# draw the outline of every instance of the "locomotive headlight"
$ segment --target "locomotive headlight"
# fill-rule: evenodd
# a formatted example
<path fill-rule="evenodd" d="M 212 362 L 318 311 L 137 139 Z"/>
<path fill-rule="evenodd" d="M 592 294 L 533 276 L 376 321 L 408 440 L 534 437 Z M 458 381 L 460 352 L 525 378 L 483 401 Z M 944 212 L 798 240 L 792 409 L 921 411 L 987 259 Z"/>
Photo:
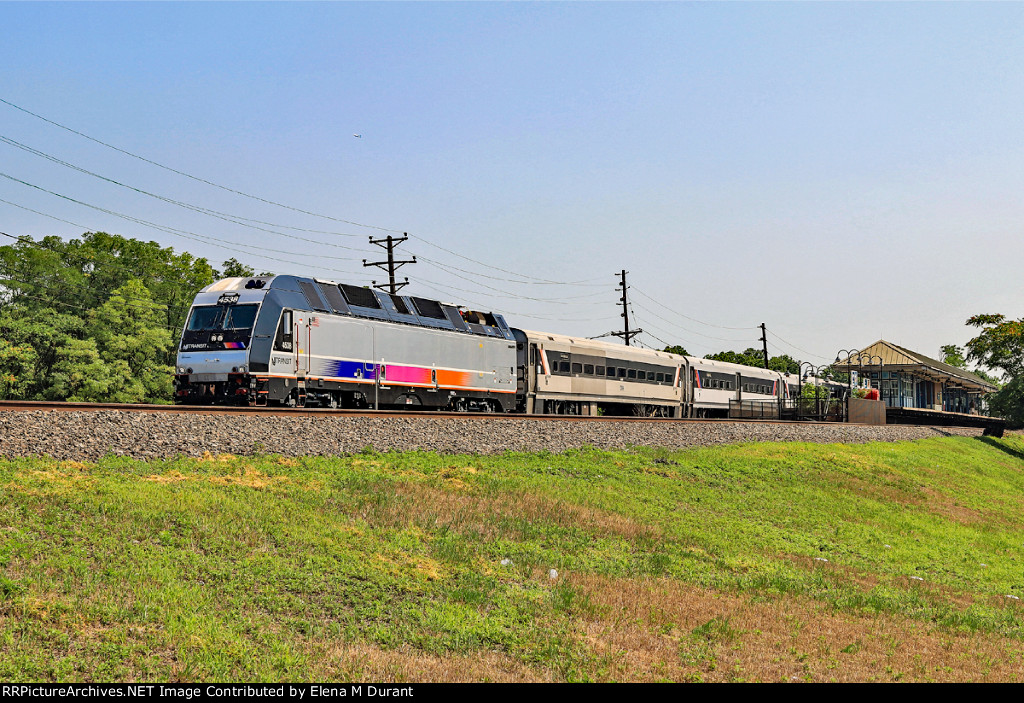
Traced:
<path fill-rule="evenodd" d="M 179 375 L 180 374 L 184 374 L 185 372 L 185 368 L 183 367 L 178 367 L 177 371 Z"/>
<path fill-rule="evenodd" d="M 239 367 L 239 372 L 245 374 L 243 373 L 247 373 L 247 366 L 243 365 Z"/>

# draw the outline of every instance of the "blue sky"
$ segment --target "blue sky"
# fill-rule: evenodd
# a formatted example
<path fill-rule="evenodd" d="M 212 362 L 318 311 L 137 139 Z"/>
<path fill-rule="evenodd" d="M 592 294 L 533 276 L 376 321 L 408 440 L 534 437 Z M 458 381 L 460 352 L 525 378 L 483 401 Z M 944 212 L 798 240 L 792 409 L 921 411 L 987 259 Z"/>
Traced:
<path fill-rule="evenodd" d="M 218 264 L 232 255 L 258 268 L 365 284 L 382 274 L 360 264 L 381 254 L 366 239 L 386 232 L 337 222 L 344 220 L 412 234 L 403 249 L 422 261 L 401 271 L 415 283 L 406 291 L 504 312 L 513 325 L 592 337 L 619 327 L 615 274 L 624 267 L 634 288 L 633 320 L 650 333 L 645 344 L 680 343 L 697 354 L 756 346 L 761 321 L 768 325 L 770 350 L 817 363 L 882 337 L 928 354 L 973 336 L 963 320 L 983 311 L 1024 317 L 1021 295 L 1024 80 L 1024 3 L 0 3 L 0 98 L 107 143 L 230 188 L 336 219 L 317 218 L 229 193 L 137 161 L 0 103 L 0 135 L 135 188 L 215 210 L 288 227 L 288 237 L 215 219 L 163 203 L 0 143 L 0 172 L 89 204 L 210 239 L 198 240 L 147 227 L 0 177 L 0 232 L 76 237 L 85 229 L 110 231 L 193 252 Z"/>

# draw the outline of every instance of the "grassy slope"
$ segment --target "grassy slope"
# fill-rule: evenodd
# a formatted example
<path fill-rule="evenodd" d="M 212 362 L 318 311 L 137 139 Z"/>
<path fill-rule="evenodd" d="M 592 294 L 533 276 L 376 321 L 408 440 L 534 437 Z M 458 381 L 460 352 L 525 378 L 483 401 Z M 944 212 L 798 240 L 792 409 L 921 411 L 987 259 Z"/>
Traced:
<path fill-rule="evenodd" d="M 95 464 L 41 460 L 0 461 L 0 680 L 1015 680 L 1024 674 L 1024 613 L 1014 595 L 1024 597 L 1024 440 L 1000 440 L 956 438 L 873 445 L 754 444 L 686 451 L 647 450 L 484 457 L 384 453 L 322 459 L 212 457 L 148 463 L 109 458 Z"/>

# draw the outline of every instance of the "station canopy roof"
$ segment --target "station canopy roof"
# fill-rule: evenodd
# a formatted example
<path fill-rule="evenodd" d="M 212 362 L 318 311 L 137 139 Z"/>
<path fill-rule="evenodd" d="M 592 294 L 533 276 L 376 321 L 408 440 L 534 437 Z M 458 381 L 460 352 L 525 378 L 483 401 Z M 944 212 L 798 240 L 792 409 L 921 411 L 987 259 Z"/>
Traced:
<path fill-rule="evenodd" d="M 834 369 L 845 372 L 853 371 L 864 372 L 878 371 L 877 359 L 881 358 L 883 371 L 909 373 L 951 386 L 963 388 L 970 392 L 990 393 L 999 390 L 996 386 L 968 371 L 931 358 L 884 340 L 880 340 L 860 351 L 860 356 L 864 363 L 859 363 L 856 351 L 849 356 L 840 355 L 838 362 L 832 365 Z M 869 358 L 873 356 L 874 364 L 868 364 Z"/>

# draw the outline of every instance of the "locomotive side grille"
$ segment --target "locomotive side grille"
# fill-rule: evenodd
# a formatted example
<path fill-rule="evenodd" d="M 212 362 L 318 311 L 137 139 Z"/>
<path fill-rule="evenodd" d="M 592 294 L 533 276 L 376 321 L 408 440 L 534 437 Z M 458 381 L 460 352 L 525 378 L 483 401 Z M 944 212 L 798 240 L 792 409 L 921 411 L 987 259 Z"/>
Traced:
<path fill-rule="evenodd" d="M 349 304 L 361 307 L 376 309 L 381 309 L 380 303 L 371 289 L 344 284 L 340 284 L 339 286 Z"/>
<path fill-rule="evenodd" d="M 416 308 L 417 312 L 422 316 L 437 319 L 446 319 L 445 314 L 440 304 L 436 301 L 416 297 L 412 297 L 411 300 Z"/>
<path fill-rule="evenodd" d="M 405 315 L 409 315 L 410 313 L 408 307 L 405 303 L 404 299 L 400 296 L 388 294 L 394 304 L 398 312 Z"/>

